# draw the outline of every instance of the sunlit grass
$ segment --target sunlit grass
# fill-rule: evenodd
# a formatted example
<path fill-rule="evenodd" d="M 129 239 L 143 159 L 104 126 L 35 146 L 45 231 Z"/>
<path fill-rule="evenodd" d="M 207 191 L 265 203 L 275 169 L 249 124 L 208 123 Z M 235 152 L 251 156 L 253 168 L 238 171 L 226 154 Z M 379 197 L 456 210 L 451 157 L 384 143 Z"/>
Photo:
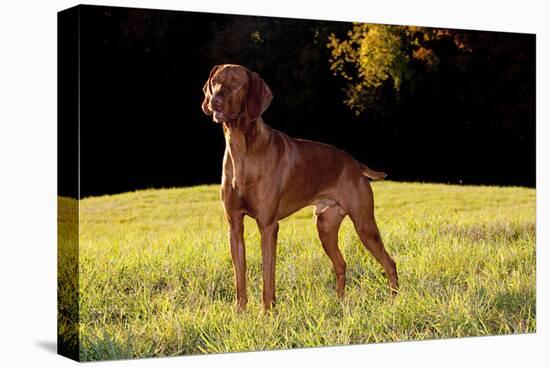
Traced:
<path fill-rule="evenodd" d="M 347 217 L 340 231 L 340 247 L 348 265 L 346 299 L 337 300 L 332 267 L 318 240 L 312 208 L 307 208 L 282 221 L 280 227 L 277 263 L 277 307 L 268 315 L 261 311 L 261 261 L 259 233 L 254 222 L 247 218 L 245 236 L 247 251 L 249 304 L 244 314 L 235 313 L 233 272 L 227 239 L 227 229 L 216 185 L 177 189 L 150 190 L 84 199 L 81 203 L 80 262 L 80 357 L 84 360 L 143 357 L 410 340 L 531 332 L 535 331 L 535 189 L 462 186 L 410 183 L 376 182 L 374 186 L 377 219 L 386 247 L 397 263 L 401 287 L 399 295 L 392 301 L 382 269 L 360 243 Z"/>

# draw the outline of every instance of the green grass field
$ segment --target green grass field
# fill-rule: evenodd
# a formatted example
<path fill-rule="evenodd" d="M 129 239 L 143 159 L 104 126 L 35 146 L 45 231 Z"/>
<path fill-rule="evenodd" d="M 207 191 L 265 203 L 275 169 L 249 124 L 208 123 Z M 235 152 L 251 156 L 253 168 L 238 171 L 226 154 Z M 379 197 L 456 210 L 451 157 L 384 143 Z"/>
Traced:
<path fill-rule="evenodd" d="M 261 303 L 261 260 L 259 234 L 254 221 L 247 217 L 245 235 L 247 251 L 249 304 L 242 315 L 234 310 L 233 272 L 227 237 L 227 227 L 219 198 L 219 185 L 172 189 L 149 190 L 83 199 L 80 206 L 79 332 L 81 360 L 92 360 L 257 350 L 533 332 L 536 328 L 535 305 L 535 190 L 524 188 L 479 187 L 435 184 L 376 182 L 373 186 L 378 224 L 387 249 L 397 263 L 401 289 L 393 302 L 382 269 L 361 244 L 347 217 L 339 233 L 340 247 L 347 263 L 347 283 L 345 300 L 336 299 L 334 271 L 318 240 L 312 207 L 305 209 L 280 222 L 277 262 L 277 305 L 271 313 L 263 313 Z M 60 282 L 74 284 L 69 258 L 63 256 L 64 243 L 60 240 Z"/>

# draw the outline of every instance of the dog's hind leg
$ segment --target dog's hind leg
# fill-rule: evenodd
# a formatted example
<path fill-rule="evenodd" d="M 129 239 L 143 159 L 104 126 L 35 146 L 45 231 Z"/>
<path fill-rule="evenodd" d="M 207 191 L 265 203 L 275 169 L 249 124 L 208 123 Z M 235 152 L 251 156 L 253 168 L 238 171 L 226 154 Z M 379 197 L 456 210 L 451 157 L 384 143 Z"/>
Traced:
<path fill-rule="evenodd" d="M 398 279 L 396 265 L 394 261 L 387 252 L 383 244 L 374 216 L 374 206 L 372 190 L 368 182 L 364 179 L 357 189 L 357 196 L 361 200 L 356 200 L 353 205 L 349 208 L 349 214 L 361 241 L 366 248 L 382 266 L 389 281 L 391 292 L 395 295 L 398 289 Z"/>
<path fill-rule="evenodd" d="M 345 215 L 341 211 L 339 206 L 333 206 L 324 209 L 322 212 L 316 211 L 317 219 L 316 223 L 319 237 L 325 252 L 332 261 L 336 277 L 336 288 L 338 297 L 341 298 L 344 296 L 346 264 L 338 247 L 338 231 L 341 223 Z"/>

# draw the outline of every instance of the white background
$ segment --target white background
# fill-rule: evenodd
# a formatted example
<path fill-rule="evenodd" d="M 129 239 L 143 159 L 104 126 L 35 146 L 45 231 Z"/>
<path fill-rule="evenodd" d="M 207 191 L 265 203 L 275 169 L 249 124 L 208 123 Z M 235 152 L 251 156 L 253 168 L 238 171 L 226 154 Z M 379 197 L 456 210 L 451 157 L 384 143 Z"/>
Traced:
<path fill-rule="evenodd" d="M 56 36 L 56 12 L 78 3 L 70 1 L 45 0 L 33 2 L 12 0 L 1 2 L 0 11 L 0 365 L 63 366 L 75 363 L 55 354 L 56 326 Z M 548 125 L 542 113 L 548 111 L 543 102 L 548 102 L 548 40 L 550 36 L 545 21 L 544 1 L 418 1 L 352 1 L 346 0 L 298 2 L 274 0 L 268 1 L 206 0 L 168 1 L 116 1 L 94 2 L 89 4 L 112 5 L 318 19 L 356 21 L 537 33 L 537 333 L 529 335 L 472 338 L 268 352 L 261 352 L 168 358 L 112 362 L 100 362 L 106 366 L 146 366 L 152 364 L 160 366 L 271 366 L 283 364 L 326 365 L 385 365 L 461 366 L 465 365 L 536 366 L 548 363 L 549 327 L 549 253 L 546 248 L 549 230 L 543 226 L 548 220 L 548 163 L 544 161 L 548 151 Z"/>

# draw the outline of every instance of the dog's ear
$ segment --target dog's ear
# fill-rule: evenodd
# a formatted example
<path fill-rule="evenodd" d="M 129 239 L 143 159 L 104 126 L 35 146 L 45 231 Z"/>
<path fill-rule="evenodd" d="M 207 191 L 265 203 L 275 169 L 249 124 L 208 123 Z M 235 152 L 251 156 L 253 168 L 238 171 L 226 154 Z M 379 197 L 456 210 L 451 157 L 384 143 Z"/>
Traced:
<path fill-rule="evenodd" d="M 210 83 L 211 85 L 211 79 L 215 74 L 220 67 L 222 65 L 215 65 L 211 70 L 208 78 L 206 82 L 203 87 L 204 99 L 202 103 L 202 108 L 203 112 L 207 115 L 212 115 L 213 111 L 211 110 L 209 106 L 212 93 Z"/>
<path fill-rule="evenodd" d="M 253 121 L 259 118 L 263 114 L 270 104 L 273 98 L 272 92 L 268 86 L 257 73 L 248 71 L 249 81 L 246 105 L 247 109 L 247 113 L 250 120 Z"/>

